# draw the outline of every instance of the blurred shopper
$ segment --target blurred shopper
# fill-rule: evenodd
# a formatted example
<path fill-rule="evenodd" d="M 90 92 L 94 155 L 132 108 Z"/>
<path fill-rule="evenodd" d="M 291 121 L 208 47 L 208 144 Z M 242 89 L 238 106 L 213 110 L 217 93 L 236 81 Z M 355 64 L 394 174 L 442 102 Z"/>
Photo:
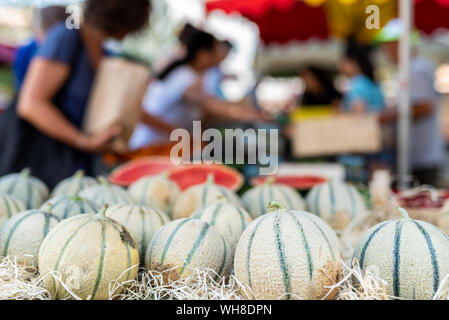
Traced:
<path fill-rule="evenodd" d="M 358 44 L 353 37 L 350 37 L 343 57 L 339 64 L 340 72 L 349 78 L 349 88 L 344 94 L 342 103 L 342 107 L 345 112 L 352 112 L 356 113 L 373 112 L 378 113 L 382 111 L 385 107 L 383 95 L 379 87 L 374 81 L 374 69 L 370 57 L 370 52 L 369 48 Z"/>
<path fill-rule="evenodd" d="M 348 88 L 344 94 L 341 107 L 344 112 L 356 114 L 364 114 L 368 113 L 380 115 L 385 108 L 384 97 L 379 87 L 375 82 L 374 71 L 374 67 L 371 60 L 371 47 L 359 44 L 352 35 L 348 40 L 344 55 L 339 64 L 339 68 L 342 74 L 349 78 L 349 84 Z M 362 155 L 345 155 L 338 157 L 338 161 L 346 167 L 350 179 L 366 181 L 369 176 L 369 172 L 378 169 L 387 169 L 392 168 L 393 164 L 394 154 L 391 150 L 386 149 L 376 154 Z"/>
<path fill-rule="evenodd" d="M 224 94 L 221 88 L 222 81 L 227 77 L 223 72 L 221 66 L 222 62 L 226 59 L 232 50 L 233 46 L 231 42 L 227 40 L 222 40 L 224 41 L 219 41 L 217 48 L 216 63 L 204 73 L 204 90 L 209 94 L 218 98 L 225 100 Z M 174 57 L 180 59 L 186 55 L 188 42 L 191 42 L 191 37 L 201 30 L 189 23 L 186 23 L 180 32 L 178 37 L 180 43 L 180 47 L 178 51 Z"/>
<path fill-rule="evenodd" d="M 437 93 L 434 88 L 434 83 L 435 69 L 431 62 L 418 54 L 416 48 L 413 48 L 410 73 L 409 88 L 411 103 L 412 123 L 410 133 L 410 157 L 413 174 L 420 183 L 434 185 L 438 182 L 439 170 L 444 158 L 444 147 L 443 136 L 440 125 L 439 116 L 440 112 L 439 107 L 439 98 Z M 382 43 L 382 47 L 389 57 L 395 64 L 399 64 L 399 44 L 398 42 L 403 31 L 402 23 L 398 20 L 393 20 L 388 23 L 378 35 L 378 42 Z M 389 122 L 397 120 L 397 113 L 393 112 L 384 115 L 383 120 Z M 419 35 L 416 31 L 412 36 L 412 41 L 414 45 L 419 44 Z"/>
<path fill-rule="evenodd" d="M 47 32 L 55 25 L 66 20 L 68 16 L 66 12 L 66 7 L 62 6 L 49 6 L 36 10 L 33 23 L 34 35 L 27 44 L 19 48 L 17 52 L 15 62 L 14 60 L 13 68 L 16 90 L 21 88 L 27 70 L 32 59 L 37 53 L 39 45 L 44 42 Z"/>
<path fill-rule="evenodd" d="M 300 76 L 303 80 L 305 84 L 305 89 L 304 93 L 300 99 L 297 105 L 304 106 L 314 106 L 318 105 L 322 106 L 327 105 L 331 105 L 337 108 L 340 104 L 342 96 L 336 89 L 332 82 L 330 78 L 323 69 L 313 66 L 308 66 L 300 72 Z"/>
<path fill-rule="evenodd" d="M 169 64 L 150 85 L 143 102 L 143 106 L 145 114 L 143 122 L 136 129 L 129 146 L 132 151 L 153 146 L 170 144 L 169 138 L 171 131 L 177 128 L 191 129 L 194 120 L 202 120 L 205 115 L 236 121 L 252 122 L 266 119 L 262 114 L 252 109 L 246 108 L 239 104 L 229 103 L 214 97 L 204 90 L 203 76 L 207 70 L 216 65 L 220 42 L 213 36 L 206 32 L 198 30 L 190 35 L 187 41 L 185 56 Z"/>
<path fill-rule="evenodd" d="M 216 97 L 224 100 L 225 98 L 221 85 L 226 76 L 221 67 L 222 62 L 226 59 L 233 48 L 233 45 L 227 40 L 218 42 L 217 56 L 217 60 L 215 65 L 211 69 L 207 70 L 204 76 L 204 88 L 207 93 Z"/>
<path fill-rule="evenodd" d="M 187 49 L 187 45 L 191 40 L 191 36 L 195 34 L 195 33 L 199 31 L 199 29 L 194 26 L 190 23 L 186 23 L 182 28 L 179 33 L 178 37 L 180 46 L 184 49 L 182 49 L 182 55 L 178 58 L 180 58 L 184 55 L 185 55 Z"/>
<path fill-rule="evenodd" d="M 96 70 L 104 53 L 103 46 L 104 41 L 109 38 L 122 39 L 130 33 L 138 31 L 148 23 L 151 5 L 149 0 L 134 0 L 130 2 L 119 0 L 86 0 L 84 4 L 84 19 L 79 29 L 68 29 L 63 22 L 51 29 L 28 70 L 17 105 L 17 114 L 15 108 L 0 117 L 0 142 L 0 175 L 10 172 L 18 171 L 24 167 L 30 167 L 34 174 L 52 187 L 62 179 L 73 174 L 78 169 L 84 169 L 88 175 L 93 175 L 96 153 L 108 147 L 110 140 L 120 132 L 120 128 L 115 127 L 95 135 L 86 135 L 81 129 L 87 103 L 94 79 Z"/>
<path fill-rule="evenodd" d="M 169 65 L 170 65 L 172 61 L 182 59 L 186 54 L 186 43 L 189 39 L 191 34 L 199 30 L 196 27 L 189 23 L 185 23 L 182 27 L 177 33 L 178 43 L 171 52 L 167 52 L 164 56 L 156 60 L 152 65 L 152 69 L 155 74 L 159 73 L 163 70 Z"/>

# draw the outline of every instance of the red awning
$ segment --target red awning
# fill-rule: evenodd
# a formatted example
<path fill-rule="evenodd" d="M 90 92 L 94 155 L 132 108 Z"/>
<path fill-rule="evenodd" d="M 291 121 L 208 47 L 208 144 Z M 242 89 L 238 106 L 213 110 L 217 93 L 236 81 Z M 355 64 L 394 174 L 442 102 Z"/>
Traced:
<path fill-rule="evenodd" d="M 206 11 L 222 10 L 227 13 L 238 13 L 253 21 L 259 26 L 261 40 L 267 44 L 274 42 L 281 43 L 286 43 L 293 40 L 304 41 L 313 38 L 328 38 L 330 34 L 345 37 L 350 30 L 342 28 L 345 24 L 350 27 L 355 28 L 359 31 L 361 21 L 348 22 L 346 16 L 349 12 L 359 20 L 364 11 L 351 10 L 349 6 L 360 7 L 360 3 L 356 1 L 352 4 L 344 5 L 338 0 L 324 0 L 322 5 L 315 6 L 309 5 L 306 0 L 206 0 Z M 449 29 L 449 0 L 415 0 L 415 24 L 418 29 L 428 34 L 440 28 Z M 397 16 L 397 0 L 391 0 L 388 5 L 382 4 L 386 12 L 382 12 L 381 19 L 389 19 Z M 340 9 L 345 10 L 343 15 Z M 370 2 L 366 0 L 365 4 Z"/>
<path fill-rule="evenodd" d="M 325 12 L 321 7 L 311 7 L 303 2 L 296 2 L 290 8 L 282 12 L 279 10 L 272 10 L 266 13 L 264 17 L 255 21 L 259 27 L 261 39 L 267 44 L 275 42 L 280 43 L 286 43 L 293 40 L 304 41 L 313 38 L 325 39 L 328 37 L 329 33 Z"/>
<path fill-rule="evenodd" d="M 301 1 L 291 0 L 247 0 L 243 1 L 227 0 L 214 0 L 206 2 L 206 10 L 209 12 L 215 10 L 221 10 L 227 13 L 238 13 L 246 17 L 254 22 L 258 25 L 260 32 L 260 36 L 264 43 L 270 43 L 274 42 L 281 43 L 285 43 L 294 40 L 303 41 L 314 37 L 324 39 L 328 37 L 329 33 L 327 25 L 325 12 L 321 6 L 317 7 L 312 7 Z"/>
<path fill-rule="evenodd" d="M 418 29 L 423 32 L 427 34 L 431 34 L 437 29 L 443 28 L 445 29 L 449 29 L 449 0 L 415 0 L 415 24 Z"/>
<path fill-rule="evenodd" d="M 221 10 L 227 13 L 238 13 L 251 19 L 258 20 L 263 18 L 269 11 L 274 10 L 279 10 L 284 11 L 290 9 L 296 0 L 246 0 L 242 1 L 230 0 L 207 0 L 206 5 L 206 10 L 209 12 L 215 10 Z"/>

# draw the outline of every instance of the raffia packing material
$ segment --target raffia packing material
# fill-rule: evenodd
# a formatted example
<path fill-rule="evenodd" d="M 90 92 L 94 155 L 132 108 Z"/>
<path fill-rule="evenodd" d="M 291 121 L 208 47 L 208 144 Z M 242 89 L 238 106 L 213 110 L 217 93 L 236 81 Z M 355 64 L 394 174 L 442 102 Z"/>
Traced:
<path fill-rule="evenodd" d="M 294 124 L 293 147 L 293 152 L 296 157 L 305 157 L 342 154 L 349 153 L 375 153 L 380 151 L 382 147 L 382 137 L 380 125 L 375 115 L 334 115 L 332 116 L 320 117 L 297 120 Z"/>
<path fill-rule="evenodd" d="M 89 102 L 86 116 L 84 124 L 84 131 L 90 134 L 100 132 L 115 124 L 120 124 L 122 127 L 122 133 L 113 142 L 113 150 L 120 153 L 128 152 L 128 142 L 131 137 L 135 127 L 139 123 L 142 113 L 141 103 L 147 88 L 150 74 L 148 68 L 141 64 L 133 62 L 120 58 L 104 58 L 100 64 Z"/>

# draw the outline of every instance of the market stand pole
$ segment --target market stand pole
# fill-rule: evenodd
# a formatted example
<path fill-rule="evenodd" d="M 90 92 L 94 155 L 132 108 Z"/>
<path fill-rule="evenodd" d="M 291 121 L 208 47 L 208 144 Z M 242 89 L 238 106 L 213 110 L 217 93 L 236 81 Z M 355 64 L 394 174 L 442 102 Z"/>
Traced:
<path fill-rule="evenodd" d="M 399 48 L 399 99 L 398 140 L 398 177 L 399 189 L 404 190 L 409 186 L 410 166 L 409 152 L 410 126 L 411 121 L 410 106 L 410 94 L 409 89 L 411 52 L 410 39 L 413 17 L 413 1 L 407 0 L 400 0 L 399 7 L 400 18 L 404 29 L 401 33 Z"/>

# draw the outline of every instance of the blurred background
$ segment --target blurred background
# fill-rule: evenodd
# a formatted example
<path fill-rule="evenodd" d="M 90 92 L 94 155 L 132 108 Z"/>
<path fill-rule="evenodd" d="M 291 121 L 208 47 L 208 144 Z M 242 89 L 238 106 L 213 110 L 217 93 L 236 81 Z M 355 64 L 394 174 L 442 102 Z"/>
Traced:
<path fill-rule="evenodd" d="M 122 56 L 132 57 L 147 64 L 154 75 L 167 65 L 171 53 L 179 49 L 179 34 L 186 23 L 211 33 L 219 39 L 232 42 L 232 50 L 220 66 L 225 77 L 220 84 L 221 97 L 228 102 L 239 102 L 246 101 L 259 110 L 267 111 L 276 120 L 276 124 L 267 124 L 255 127 L 281 128 L 285 131 L 281 143 L 281 163 L 337 163 L 344 167 L 349 179 L 364 181 L 368 179 L 371 169 L 367 167 L 366 158 L 345 157 L 355 152 L 317 152 L 308 154 L 295 139 L 295 129 L 290 125 L 307 118 L 321 116 L 333 109 L 331 99 L 321 102 L 313 101 L 307 88 L 324 77 L 327 86 L 332 86 L 338 93 L 338 97 L 344 96 L 351 85 L 351 77 L 341 70 L 342 61 L 348 52 L 349 37 L 360 46 L 370 46 L 374 79 L 384 98 L 384 112 L 397 107 L 398 96 L 401 91 L 398 79 L 398 64 L 387 57 L 387 53 L 379 43 L 378 35 L 384 26 L 399 16 L 399 3 L 395 0 L 248 0 L 244 1 L 224 0 L 153 0 L 150 25 L 136 35 L 129 36 L 123 41 L 108 40 L 104 46 Z M 444 158 L 439 165 L 438 178 L 433 181 L 438 186 L 449 186 L 449 158 L 447 154 L 449 138 L 449 19 L 449 0 L 417 0 L 413 2 L 414 12 L 414 28 L 420 40 L 412 46 L 414 53 L 424 58 L 434 66 L 431 85 L 437 94 L 440 111 L 438 118 L 444 143 Z M 18 48 L 27 43 L 33 34 L 33 17 L 36 9 L 55 4 L 82 6 L 83 1 L 57 1 L 5 0 L 0 5 L 0 109 L 6 109 L 15 93 L 12 66 Z M 392 144 L 392 157 L 382 164 L 396 174 L 395 128 L 382 130 L 383 146 Z M 364 10 L 370 5 L 375 5 L 379 10 L 379 28 L 369 29 L 365 25 L 369 14 Z M 301 108 L 309 103 L 314 108 Z M 311 102 L 304 101 L 306 95 Z"/>
<path fill-rule="evenodd" d="M 366 15 L 363 10 L 370 4 L 376 4 L 381 8 L 380 21 L 382 26 L 398 15 L 398 3 L 394 0 L 361 1 L 366 5 L 360 5 L 360 1 L 342 0 L 253 0 L 249 1 L 203 0 L 153 0 L 153 9 L 151 26 L 140 35 L 126 40 L 123 44 L 121 50 L 136 55 L 152 64 L 157 64 L 164 60 L 166 52 L 174 50 L 177 44 L 177 32 L 186 21 L 199 26 L 221 37 L 232 40 L 236 47 L 222 65 L 226 73 L 235 74 L 235 78 L 226 80 L 222 88 L 227 98 L 237 100 L 243 98 L 261 74 L 265 77 L 258 93 L 262 105 L 268 108 L 274 108 L 290 98 L 292 94 L 301 94 L 304 89 L 304 84 L 296 74 L 302 67 L 312 64 L 320 64 L 331 72 L 336 72 L 336 65 L 343 51 L 344 39 L 352 33 L 357 33 L 358 39 L 370 43 L 375 36 L 377 30 L 366 30 L 365 25 Z M 437 64 L 435 86 L 438 92 L 444 95 L 449 93 L 449 67 L 445 62 L 449 61 L 449 37 L 447 16 L 449 12 L 449 1 L 441 0 L 415 0 L 415 23 L 422 36 L 419 50 L 427 57 Z M 7 0 L 2 2 L 0 14 L 0 37 L 3 63 L 12 59 L 15 47 L 27 42 L 32 34 L 33 9 L 51 4 L 80 5 L 83 0 L 34 0 Z M 382 87 L 387 97 L 393 99 L 397 91 L 393 78 L 396 70 L 379 52 L 376 56 L 376 70 Z M 5 65 L 2 71 L 2 95 L 8 94 L 8 74 Z M 344 85 L 343 79 L 336 79 L 337 84 Z"/>

